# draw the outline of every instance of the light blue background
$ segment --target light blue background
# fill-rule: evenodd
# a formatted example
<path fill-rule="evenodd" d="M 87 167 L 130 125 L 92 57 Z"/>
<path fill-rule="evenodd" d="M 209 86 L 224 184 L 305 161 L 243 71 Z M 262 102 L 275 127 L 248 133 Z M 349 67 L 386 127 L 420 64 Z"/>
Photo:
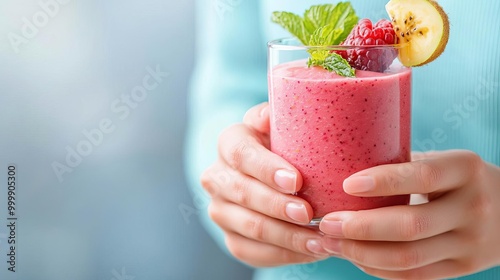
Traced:
<path fill-rule="evenodd" d="M 16 51 L 9 38 L 14 34 L 21 36 L 25 17 L 33 23 L 33 17 L 43 10 L 36 0 L 0 0 L 0 279 L 56 279 L 128 280 L 173 279 L 249 279 L 249 271 L 220 252 L 206 235 L 194 215 L 183 216 L 180 210 L 197 210 L 186 190 L 182 167 L 182 154 L 186 117 L 186 93 L 193 62 L 194 40 L 194 1 L 138 0 L 67 0 L 67 5 L 59 4 L 59 11 Z M 17 276 L 6 272 L 6 170 L 9 163 L 15 163 L 18 169 L 17 182 Z M 116 129 L 103 138 L 71 173 L 65 173 L 59 181 L 51 165 L 54 161 L 64 164 L 68 146 L 74 149 L 86 138 L 81 131 L 96 129 L 103 119 L 110 119 Z M 123 95 L 130 95 L 133 88 L 141 85 L 149 67 L 170 73 L 161 83 L 123 119 L 110 106 Z"/>

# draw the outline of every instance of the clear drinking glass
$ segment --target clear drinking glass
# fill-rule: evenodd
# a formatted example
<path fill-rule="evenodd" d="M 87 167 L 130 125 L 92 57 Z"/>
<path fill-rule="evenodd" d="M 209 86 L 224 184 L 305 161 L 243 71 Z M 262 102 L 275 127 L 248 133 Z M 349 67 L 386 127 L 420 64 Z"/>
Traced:
<path fill-rule="evenodd" d="M 396 57 L 399 45 L 351 47 L 347 46 L 336 46 L 326 47 L 329 51 L 353 57 L 359 56 L 359 61 L 370 59 L 370 69 L 379 69 L 389 66 L 384 72 L 356 70 L 356 77 L 352 78 L 339 76 L 320 67 L 307 67 L 307 60 L 310 56 L 309 52 L 319 48 L 302 46 L 296 39 L 281 39 L 268 43 L 268 67 L 269 98 L 271 117 L 271 150 L 291 163 L 300 171 L 303 178 L 303 188 L 296 194 L 312 204 L 314 212 L 314 219 L 310 225 L 317 224 L 324 215 L 333 211 L 369 209 L 394 205 L 409 204 L 409 195 L 364 198 L 348 195 L 343 190 L 343 181 L 352 174 L 373 166 L 410 161 L 411 81 L 411 69 L 403 66 Z"/>

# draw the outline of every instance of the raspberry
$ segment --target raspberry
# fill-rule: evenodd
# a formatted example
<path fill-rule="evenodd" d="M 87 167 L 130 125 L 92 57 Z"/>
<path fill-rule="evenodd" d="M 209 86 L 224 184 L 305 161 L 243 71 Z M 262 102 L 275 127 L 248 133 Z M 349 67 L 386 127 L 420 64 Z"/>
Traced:
<path fill-rule="evenodd" d="M 396 44 L 398 40 L 391 22 L 385 19 L 380 20 L 373 26 L 371 21 L 368 19 L 361 19 L 353 29 L 346 39 L 341 45 L 350 46 L 386 45 Z M 368 49 L 355 49 L 337 52 L 345 58 L 353 68 L 360 70 L 365 70 L 379 72 L 383 72 L 391 65 L 393 60 L 397 57 L 397 50 L 392 48 L 376 49 Z"/>

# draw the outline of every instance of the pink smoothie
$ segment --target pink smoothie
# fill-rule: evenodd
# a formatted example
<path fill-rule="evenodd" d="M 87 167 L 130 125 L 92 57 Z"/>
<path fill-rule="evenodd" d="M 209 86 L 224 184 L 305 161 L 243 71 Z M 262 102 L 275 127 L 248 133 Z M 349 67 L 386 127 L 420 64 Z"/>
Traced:
<path fill-rule="evenodd" d="M 298 195 L 312 204 L 315 218 L 321 217 L 330 212 L 342 210 L 361 210 L 409 203 L 409 196 L 362 198 L 348 195 L 343 191 L 342 184 L 345 178 L 358 171 L 378 165 L 410 161 L 410 128 L 411 70 L 405 68 L 389 69 L 389 73 L 380 73 L 356 70 L 356 78 L 344 78 L 318 67 L 307 68 L 305 61 L 297 61 L 279 65 L 273 69 L 269 79 L 270 86 L 271 124 L 271 150 L 294 165 L 302 174 L 305 183 Z"/>

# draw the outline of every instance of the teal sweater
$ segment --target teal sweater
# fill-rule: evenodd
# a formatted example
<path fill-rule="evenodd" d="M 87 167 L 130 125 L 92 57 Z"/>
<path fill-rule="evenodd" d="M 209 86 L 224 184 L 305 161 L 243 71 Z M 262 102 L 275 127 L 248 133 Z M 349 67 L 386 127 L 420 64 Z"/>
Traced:
<path fill-rule="evenodd" d="M 200 210 L 200 220 L 218 243 L 225 250 L 222 233 L 206 214 L 207 198 L 199 184 L 199 176 L 216 158 L 216 143 L 219 132 L 231 124 L 241 121 L 245 111 L 254 105 L 267 100 L 266 57 L 266 41 L 290 35 L 269 21 L 273 10 L 286 10 L 301 14 L 310 5 L 327 1 L 255 0 L 198 0 L 197 62 L 190 94 L 190 125 L 188 130 L 186 160 L 187 175 L 195 203 Z M 439 0 L 449 15 L 451 23 L 451 34 L 447 49 L 439 59 L 427 66 L 414 69 L 412 143 L 414 150 L 449 149 L 460 148 L 474 151 L 490 162 L 500 165 L 500 88 L 500 31 L 500 0 L 487 0 L 465 3 L 455 0 Z M 331 258 L 314 264 L 263 269 L 256 269 L 255 280 L 298 279 L 374 279 L 361 272 L 347 261 Z M 377 20 L 386 16 L 384 8 L 387 0 L 351 0 L 359 16 Z M 500 268 L 495 268 L 461 279 L 500 279 Z"/>

